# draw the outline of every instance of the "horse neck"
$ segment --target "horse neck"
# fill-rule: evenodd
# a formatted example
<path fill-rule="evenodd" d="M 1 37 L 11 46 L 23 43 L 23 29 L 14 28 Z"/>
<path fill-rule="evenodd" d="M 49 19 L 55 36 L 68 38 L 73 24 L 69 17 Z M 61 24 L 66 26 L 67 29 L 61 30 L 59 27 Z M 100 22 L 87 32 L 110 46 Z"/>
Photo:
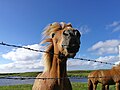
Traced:
<path fill-rule="evenodd" d="M 56 78 L 66 77 L 66 62 L 67 58 L 59 58 L 60 54 L 60 51 L 59 51 L 57 43 L 53 42 L 54 46 L 54 51 L 53 49 L 54 53 L 52 63 L 51 69 L 52 77 L 58 77 Z"/>
<path fill-rule="evenodd" d="M 59 60 L 58 55 L 54 55 L 52 63 L 52 66 L 50 71 L 51 73 L 51 77 L 58 78 L 62 78 L 67 76 L 66 65 L 66 59 L 64 58 L 65 59 L 60 59 Z"/>
<path fill-rule="evenodd" d="M 59 90 L 63 90 L 61 89 L 64 88 L 63 86 L 64 82 L 64 80 L 67 76 L 66 69 L 66 60 L 61 62 L 61 61 L 56 54 L 55 56 L 54 54 L 54 59 L 53 60 L 51 69 L 50 73 L 50 77 L 53 78 L 57 78 L 57 83 L 60 87 L 58 88 L 62 88 Z"/>

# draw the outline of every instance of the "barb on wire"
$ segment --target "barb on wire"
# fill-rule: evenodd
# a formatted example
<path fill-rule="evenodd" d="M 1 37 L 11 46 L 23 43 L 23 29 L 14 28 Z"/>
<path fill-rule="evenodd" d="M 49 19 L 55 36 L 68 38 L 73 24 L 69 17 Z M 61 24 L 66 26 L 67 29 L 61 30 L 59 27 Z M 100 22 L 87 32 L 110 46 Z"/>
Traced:
<path fill-rule="evenodd" d="M 72 79 L 84 79 L 85 77 L 69 77 L 57 78 L 58 77 L 54 78 L 46 78 L 42 77 L 44 78 L 40 77 L 42 78 L 30 77 L 15 77 L 9 76 L 11 77 L 7 76 L 9 77 L 0 77 L 0 79 L 15 79 L 19 80 L 20 78 L 20 80 L 33 79 L 44 79 L 42 80 L 49 79 L 57 79 L 55 80 L 60 79 L 69 79 L 67 78 Z M 88 77 L 86 77 L 86 78 L 87 78 Z"/>
<path fill-rule="evenodd" d="M 0 42 L 0 45 L 8 46 L 8 47 L 21 48 L 26 49 L 31 51 L 40 52 L 53 54 L 57 55 L 59 55 L 54 53 L 41 50 L 38 50 L 27 47 L 21 46 L 11 44 L 3 43 L 5 42 Z"/>
<path fill-rule="evenodd" d="M 115 65 L 117 64 L 112 63 L 99 61 L 95 60 L 88 59 L 80 58 L 74 58 L 72 59 L 76 59 L 84 61 L 89 61 L 96 62 L 104 64 Z"/>
<path fill-rule="evenodd" d="M 21 48 L 33 51 L 37 52 L 48 53 L 56 55 L 59 55 L 54 53 L 41 50 L 32 49 L 28 47 L 21 46 L 9 44 L 2 42 L 0 42 L 0 45 L 9 46 L 10 47 Z M 115 65 L 117 64 L 106 62 L 105 62 L 94 60 L 81 58 L 74 58 L 72 59 L 76 59 L 84 61 L 88 61 L 101 63 L 104 64 Z M 62 56 L 62 55 L 61 54 L 61 56 Z"/>
<path fill-rule="evenodd" d="M 11 47 L 22 48 L 33 51 L 40 52 L 46 52 L 46 53 L 48 52 L 44 51 L 32 49 L 28 47 L 21 46 L 8 44 L 3 42 L 1 42 L 0 45 L 9 46 Z"/>
<path fill-rule="evenodd" d="M 62 79 L 60 80 L 65 79 L 69 79 L 67 78 L 72 79 L 83 79 L 96 78 L 114 78 L 112 77 L 116 78 L 120 78 L 120 76 L 116 75 L 118 76 L 99 76 L 87 77 L 83 77 L 77 76 L 79 77 L 72 77 L 74 76 L 70 77 L 66 77 L 56 78 L 58 77 L 53 78 L 49 78 L 45 77 L 46 78 L 42 77 L 41 78 L 33 77 L 16 77 L 18 76 L 14 77 L 10 76 L 11 77 L 7 76 L 9 77 L 0 77 L 0 79 L 11 79 L 20 80 L 33 79 L 40 79 L 44 80 L 49 79 L 47 80 L 53 79 L 57 79 L 55 80 Z"/>

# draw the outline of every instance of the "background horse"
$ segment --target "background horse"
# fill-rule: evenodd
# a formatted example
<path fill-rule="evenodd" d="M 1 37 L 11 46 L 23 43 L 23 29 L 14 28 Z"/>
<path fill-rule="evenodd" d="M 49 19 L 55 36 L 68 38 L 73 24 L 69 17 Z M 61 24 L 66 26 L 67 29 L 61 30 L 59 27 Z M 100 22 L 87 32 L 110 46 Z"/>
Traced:
<path fill-rule="evenodd" d="M 38 75 L 37 78 L 48 78 L 46 79 L 36 79 L 33 86 L 32 90 L 72 90 L 72 87 L 68 78 L 67 77 L 66 64 L 67 58 L 73 58 L 79 50 L 80 44 L 80 36 L 81 36 L 78 30 L 74 29 L 71 24 L 67 24 L 62 22 L 63 23 L 59 23 L 55 22 L 56 23 L 51 24 L 45 29 L 44 34 L 46 37 L 47 35 L 47 39 L 46 39 L 41 43 L 50 42 L 47 47 L 47 48 L 46 52 L 50 52 L 49 53 L 45 53 L 44 56 L 45 66 L 43 73 Z"/>
<path fill-rule="evenodd" d="M 91 72 L 88 76 L 88 90 L 96 90 L 98 82 L 99 83 L 103 84 L 102 85 L 102 90 L 109 90 L 109 85 L 113 85 L 116 84 L 116 90 L 120 90 L 120 65 L 116 66 L 109 70 L 98 70 Z"/>

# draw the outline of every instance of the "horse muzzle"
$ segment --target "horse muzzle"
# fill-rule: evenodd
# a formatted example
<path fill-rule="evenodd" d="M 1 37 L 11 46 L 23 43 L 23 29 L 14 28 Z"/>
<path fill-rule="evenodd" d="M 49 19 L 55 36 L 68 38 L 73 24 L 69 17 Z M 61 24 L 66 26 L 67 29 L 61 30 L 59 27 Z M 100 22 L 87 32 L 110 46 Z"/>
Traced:
<path fill-rule="evenodd" d="M 73 58 L 79 50 L 81 42 L 80 41 L 80 37 L 81 35 L 79 31 L 77 30 L 65 30 L 63 33 L 63 37 L 62 41 L 63 39 L 62 44 L 62 48 L 65 49 L 65 50 L 67 54 L 68 58 Z"/>
<path fill-rule="evenodd" d="M 66 49 L 66 50 L 68 54 L 68 56 L 67 54 L 68 58 L 73 58 L 79 50 L 80 46 L 81 45 L 76 44 L 73 44 L 69 45 L 62 45 L 63 48 Z"/>

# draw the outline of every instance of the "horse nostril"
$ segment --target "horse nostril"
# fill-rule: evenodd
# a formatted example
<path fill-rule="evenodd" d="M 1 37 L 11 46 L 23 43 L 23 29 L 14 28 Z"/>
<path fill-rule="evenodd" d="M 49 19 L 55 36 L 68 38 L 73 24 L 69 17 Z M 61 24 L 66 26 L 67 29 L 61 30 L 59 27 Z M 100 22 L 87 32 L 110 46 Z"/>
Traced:
<path fill-rule="evenodd" d="M 72 44 L 71 47 L 73 49 L 78 49 L 79 47 L 80 46 L 76 44 Z"/>
<path fill-rule="evenodd" d="M 79 31 L 77 30 L 65 30 L 63 33 L 64 36 L 76 36 L 80 37 L 81 36 Z"/>
<path fill-rule="evenodd" d="M 71 47 L 76 47 L 76 44 L 72 44 Z"/>
<path fill-rule="evenodd" d="M 78 50 L 79 46 L 80 45 L 74 44 L 73 44 L 69 46 L 68 45 L 67 50 L 74 51 Z"/>
<path fill-rule="evenodd" d="M 76 36 L 80 36 L 80 32 L 78 30 L 74 30 L 74 35 Z"/>

